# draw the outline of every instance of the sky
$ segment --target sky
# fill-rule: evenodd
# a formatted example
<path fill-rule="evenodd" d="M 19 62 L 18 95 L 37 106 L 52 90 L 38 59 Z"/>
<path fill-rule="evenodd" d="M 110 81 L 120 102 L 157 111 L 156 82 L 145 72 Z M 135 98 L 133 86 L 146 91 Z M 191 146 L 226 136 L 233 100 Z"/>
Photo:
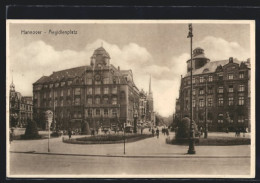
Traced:
<path fill-rule="evenodd" d="M 167 117 L 175 112 L 175 102 L 179 95 L 180 77 L 186 73 L 186 62 L 190 57 L 190 39 L 187 39 L 188 31 L 188 23 L 163 23 L 159 21 L 147 23 L 136 22 L 114 23 L 97 22 L 79 23 L 16 23 L 10 23 L 9 29 L 8 54 L 8 64 L 7 87 L 11 84 L 12 75 L 16 89 L 24 96 L 32 95 L 32 84 L 39 79 L 43 75 L 47 76 L 56 71 L 90 64 L 90 58 L 95 50 L 102 45 L 110 55 L 111 58 L 110 63 L 123 69 L 131 69 L 134 75 L 134 81 L 139 89 L 143 89 L 148 92 L 149 84 L 149 77 L 151 74 L 152 80 L 152 88 L 154 99 L 154 107 L 156 112 L 163 116 Z M 205 50 L 205 55 L 212 61 L 227 59 L 233 57 L 243 61 L 250 57 L 250 27 L 248 23 L 231 24 L 225 23 L 193 23 L 193 48 L 200 47 Z M 57 35 L 49 34 L 49 30 L 75 30 L 78 34 L 64 35 Z M 21 34 L 21 30 L 36 30 L 46 32 L 39 35 L 27 35 Z"/>

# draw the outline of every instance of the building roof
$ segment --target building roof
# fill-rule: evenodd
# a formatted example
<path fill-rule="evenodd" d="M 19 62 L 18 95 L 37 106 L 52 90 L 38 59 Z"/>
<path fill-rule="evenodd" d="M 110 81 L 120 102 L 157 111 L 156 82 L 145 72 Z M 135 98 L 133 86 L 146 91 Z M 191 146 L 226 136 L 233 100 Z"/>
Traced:
<path fill-rule="evenodd" d="M 92 58 L 93 57 L 95 57 L 97 55 L 101 55 L 105 57 L 110 58 L 110 56 L 108 52 L 102 47 L 99 48 L 94 51 Z"/>
<path fill-rule="evenodd" d="M 223 66 L 229 63 L 229 62 L 228 58 L 227 60 L 213 61 L 207 63 L 202 67 L 193 71 L 193 75 L 197 75 L 205 73 L 211 73 L 215 72 L 217 67 L 221 65 Z M 233 59 L 233 63 L 235 63 L 240 64 L 241 62 L 236 59 Z M 186 73 L 185 77 L 190 76 L 190 72 L 189 72 L 187 73 Z"/>
<path fill-rule="evenodd" d="M 63 70 L 55 72 L 49 76 L 43 76 L 38 80 L 33 84 L 43 84 L 47 83 L 58 82 L 60 81 L 69 79 L 74 78 L 77 76 L 81 76 L 88 66 L 83 66 L 79 67 Z"/>

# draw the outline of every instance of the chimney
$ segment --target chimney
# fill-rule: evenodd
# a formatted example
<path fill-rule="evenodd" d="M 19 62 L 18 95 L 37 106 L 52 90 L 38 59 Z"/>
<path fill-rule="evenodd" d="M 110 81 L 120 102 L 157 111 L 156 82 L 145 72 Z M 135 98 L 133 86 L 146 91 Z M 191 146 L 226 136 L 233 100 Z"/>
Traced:
<path fill-rule="evenodd" d="M 233 57 L 230 57 L 229 59 L 229 63 L 233 63 Z"/>
<path fill-rule="evenodd" d="M 120 72 L 120 67 L 118 65 L 118 69 Z"/>

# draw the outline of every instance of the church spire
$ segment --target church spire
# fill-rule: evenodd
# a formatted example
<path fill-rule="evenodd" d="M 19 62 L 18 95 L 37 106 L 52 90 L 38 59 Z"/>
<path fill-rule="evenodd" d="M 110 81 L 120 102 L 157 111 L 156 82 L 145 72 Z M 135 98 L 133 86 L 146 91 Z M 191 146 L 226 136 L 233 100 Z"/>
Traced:
<path fill-rule="evenodd" d="M 10 91 L 15 91 L 15 86 L 13 82 L 13 69 L 12 71 L 12 82 L 10 86 Z"/>

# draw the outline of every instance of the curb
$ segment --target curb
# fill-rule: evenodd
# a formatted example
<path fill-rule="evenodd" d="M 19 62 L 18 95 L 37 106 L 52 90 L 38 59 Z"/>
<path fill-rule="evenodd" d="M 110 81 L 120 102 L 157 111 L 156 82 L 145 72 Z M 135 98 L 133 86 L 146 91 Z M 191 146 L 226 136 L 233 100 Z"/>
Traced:
<path fill-rule="evenodd" d="M 71 154 L 59 153 L 43 152 L 29 151 L 25 152 L 15 151 L 10 151 L 10 153 L 30 154 L 34 154 L 49 155 L 54 155 L 71 156 L 83 156 L 100 157 L 113 157 L 130 158 L 250 158 L 250 156 L 216 156 L 198 155 L 190 155 L 188 154 L 176 155 L 168 156 L 170 155 L 163 156 L 165 155 L 115 155 L 105 154 L 101 155 L 93 154 Z"/>

